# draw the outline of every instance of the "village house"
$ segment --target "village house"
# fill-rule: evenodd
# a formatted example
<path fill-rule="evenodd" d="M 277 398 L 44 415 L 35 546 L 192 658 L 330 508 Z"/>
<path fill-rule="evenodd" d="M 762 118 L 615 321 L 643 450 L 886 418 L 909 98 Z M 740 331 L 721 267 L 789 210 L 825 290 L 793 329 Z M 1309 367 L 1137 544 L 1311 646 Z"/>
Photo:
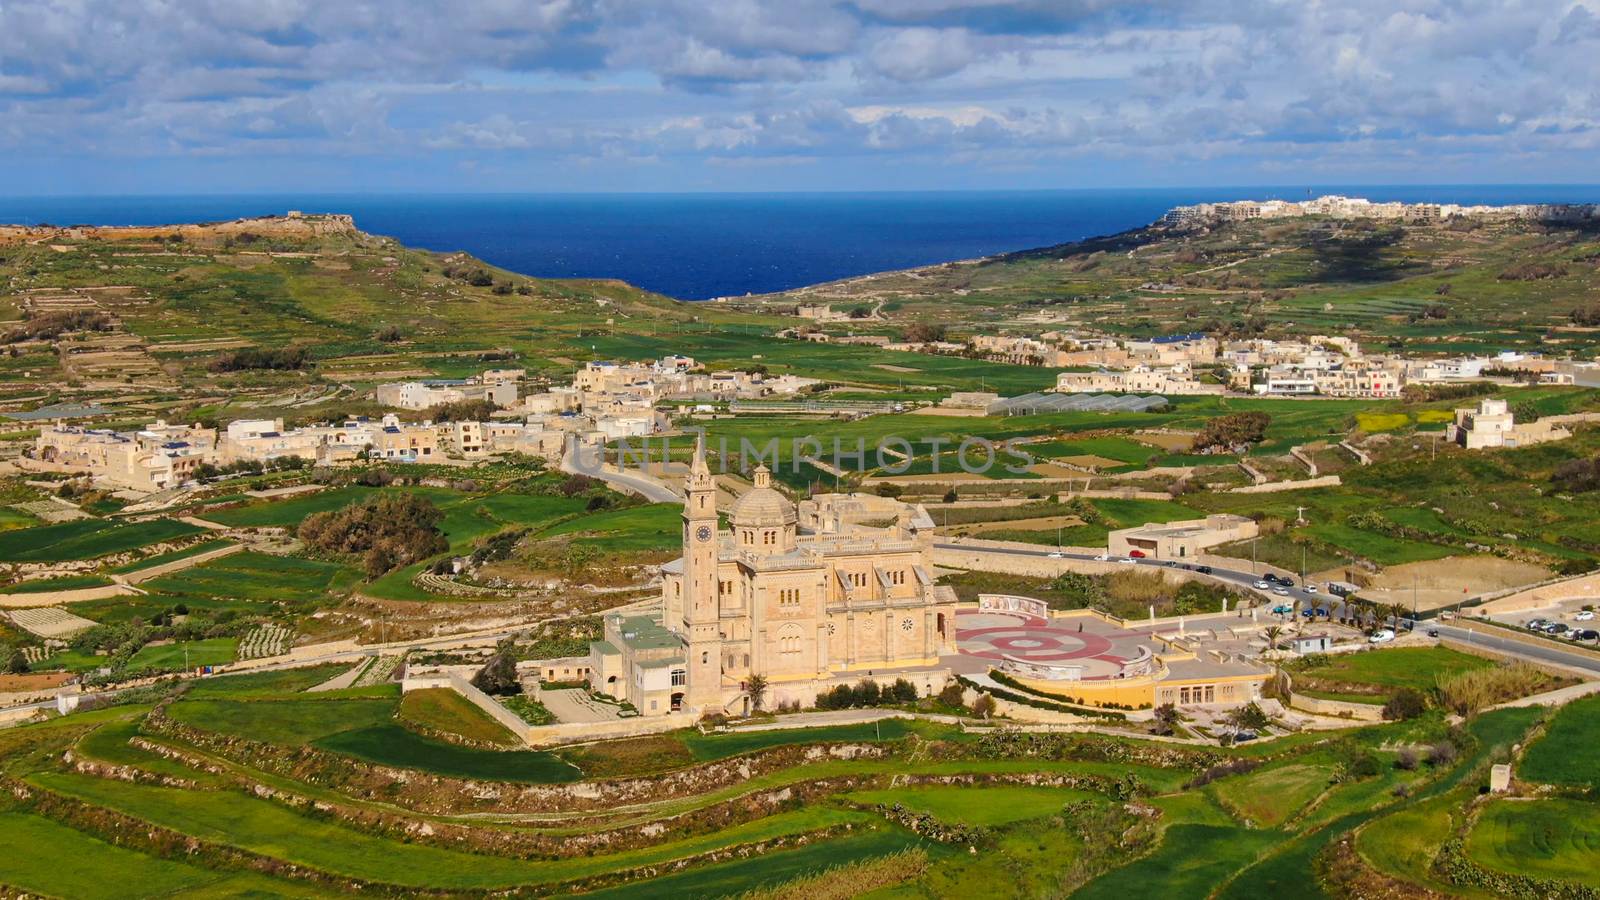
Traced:
<path fill-rule="evenodd" d="M 27 470 L 63 472 L 87 475 L 111 487 L 150 492 L 177 486 L 192 479 L 199 465 L 216 462 L 217 430 L 194 425 L 172 425 L 159 420 L 142 429 L 130 432 L 83 428 L 58 423 L 41 431 L 29 455 L 19 459 L 19 466 Z"/>
<path fill-rule="evenodd" d="M 1447 439 L 1467 449 L 1505 448 L 1522 447 L 1570 437 L 1571 432 L 1543 419 L 1528 423 L 1517 424 L 1506 400 L 1495 398 L 1483 398 L 1476 408 L 1459 408 L 1455 410 L 1455 420 L 1447 428 Z"/>

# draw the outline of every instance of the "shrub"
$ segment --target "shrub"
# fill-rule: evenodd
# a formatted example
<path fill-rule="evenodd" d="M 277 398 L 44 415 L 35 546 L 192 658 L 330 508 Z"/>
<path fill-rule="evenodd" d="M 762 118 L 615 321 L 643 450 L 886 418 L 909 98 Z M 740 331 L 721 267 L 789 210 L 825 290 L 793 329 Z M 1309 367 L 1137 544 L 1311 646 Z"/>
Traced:
<path fill-rule="evenodd" d="M 257 369 L 274 370 L 295 370 L 304 368 L 309 361 L 309 351 L 303 346 L 273 349 L 246 348 L 222 354 L 212 360 L 208 368 L 214 372 L 228 372 Z"/>
<path fill-rule="evenodd" d="M 1271 421 L 1271 416 L 1263 412 L 1254 411 L 1223 415 L 1210 419 L 1196 437 L 1193 445 L 1196 450 L 1217 449 L 1225 450 L 1243 444 L 1260 443 L 1265 437 L 1265 432 Z"/>
<path fill-rule="evenodd" d="M 1497 276 L 1498 280 L 1509 281 L 1525 281 L 1551 279 L 1561 277 L 1567 274 L 1568 270 L 1560 264 L 1541 261 L 1528 261 L 1510 266 L 1505 269 Z"/>
<path fill-rule="evenodd" d="M 476 399 L 449 402 L 438 404 L 427 409 L 424 413 L 424 417 L 438 423 L 455 422 L 474 422 L 486 420 L 498 409 L 497 404 L 487 400 Z"/>
<path fill-rule="evenodd" d="M 977 698 L 972 705 L 971 709 L 973 714 L 981 718 L 987 719 L 993 716 L 997 705 L 994 697 L 987 693 L 983 693 Z"/>
<path fill-rule="evenodd" d="M 1579 493 L 1600 490 L 1600 455 L 1588 460 L 1580 459 L 1567 461 L 1557 468 L 1550 479 L 1557 490 L 1568 493 Z"/>
<path fill-rule="evenodd" d="M 107 331 L 113 327 L 112 318 L 103 312 L 83 309 L 79 310 L 37 311 L 30 313 L 24 323 L 13 328 L 4 334 L 3 342 L 10 343 L 32 340 L 45 340 L 57 338 L 66 333 L 76 331 Z"/>
<path fill-rule="evenodd" d="M 1418 754 L 1413 748 L 1407 747 L 1402 749 L 1398 752 L 1395 764 L 1396 768 L 1407 771 L 1415 770 L 1418 764 Z"/>
<path fill-rule="evenodd" d="M 1438 679 L 1437 688 L 1441 703 L 1456 714 L 1467 717 L 1486 707 L 1533 693 L 1546 683 L 1546 676 L 1537 669 L 1525 663 L 1519 662 L 1511 665 L 1470 670 Z"/>
<path fill-rule="evenodd" d="M 948 707 L 964 706 L 964 696 L 965 688 L 958 681 L 951 681 L 942 688 L 938 694 L 939 701 Z"/>
<path fill-rule="evenodd" d="M 1346 762 L 1345 773 L 1349 776 L 1355 778 L 1362 778 L 1373 777 L 1379 774 L 1382 768 L 1379 760 L 1375 754 L 1369 751 L 1361 751 Z"/>
<path fill-rule="evenodd" d="M 1426 709 L 1426 698 L 1417 690 L 1410 688 L 1401 688 L 1383 707 L 1382 714 L 1384 719 L 1390 721 L 1402 721 L 1414 718 L 1422 714 Z"/>
<path fill-rule="evenodd" d="M 1447 766 L 1453 764 L 1458 756 L 1458 751 L 1455 745 L 1448 741 L 1440 741 L 1429 748 L 1427 759 L 1430 765 L 1437 766 Z"/>

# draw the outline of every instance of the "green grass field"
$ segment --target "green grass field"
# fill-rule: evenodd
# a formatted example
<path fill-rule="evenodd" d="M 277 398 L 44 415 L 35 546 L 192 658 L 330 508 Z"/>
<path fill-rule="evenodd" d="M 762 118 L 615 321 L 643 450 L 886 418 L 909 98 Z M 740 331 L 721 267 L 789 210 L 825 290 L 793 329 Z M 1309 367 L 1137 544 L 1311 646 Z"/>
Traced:
<path fill-rule="evenodd" d="M 584 515 L 561 522 L 538 532 L 540 539 L 571 535 L 576 542 L 593 546 L 609 552 L 663 551 L 681 547 L 682 507 L 678 504 L 658 503 Z"/>
<path fill-rule="evenodd" d="M 0 884 L 45 896 L 114 900 L 128 896 L 129 885 L 136 885 L 141 896 L 221 897 L 242 896 L 314 897 L 318 893 L 309 887 L 250 873 L 219 871 L 146 855 L 106 843 L 38 815 L 0 811 L 0 828 L 12 848 L 27 848 L 28 852 L 0 852 Z"/>
<path fill-rule="evenodd" d="M 76 590 L 106 586 L 112 584 L 110 579 L 100 575 L 86 574 L 44 579 L 36 579 L 1 588 L 0 593 L 9 594 L 24 594 Z"/>
<path fill-rule="evenodd" d="M 400 720 L 424 728 L 456 735 L 469 740 L 505 745 L 515 743 L 517 738 L 502 725 L 460 694 L 447 688 L 409 691 L 402 696 L 397 714 Z"/>
<path fill-rule="evenodd" d="M 898 804 L 915 811 L 929 814 L 945 822 L 990 826 L 1002 825 L 1058 813 L 1066 804 L 1096 796 L 1087 792 L 1055 788 L 1042 788 L 997 785 L 980 787 L 933 787 L 899 788 L 852 792 L 844 798 L 868 806 Z"/>
<path fill-rule="evenodd" d="M 1334 772 L 1331 767 L 1312 765 L 1289 765 L 1264 770 L 1241 777 L 1223 780 L 1216 785 L 1215 792 L 1219 801 L 1237 816 L 1257 827 L 1276 827 L 1328 789 Z"/>
<path fill-rule="evenodd" d="M 7 531 L 5 541 L 0 543 L 0 562 L 53 562 L 95 558 L 199 533 L 202 528 L 174 519 L 159 518 L 141 522 L 128 522 L 100 519 L 81 519 L 65 523 Z"/>
<path fill-rule="evenodd" d="M 220 539 L 197 543 L 181 549 L 144 558 L 110 569 L 113 574 L 129 574 L 202 554 L 233 545 L 232 541 Z"/>
<path fill-rule="evenodd" d="M 315 601 L 346 593 L 358 577 L 354 570 L 338 563 L 274 555 L 247 550 L 152 579 L 141 586 L 148 590 L 173 597 L 221 598 L 250 601 Z"/>
<path fill-rule="evenodd" d="M 1396 690 L 1403 687 L 1413 688 L 1426 694 L 1433 690 L 1439 678 L 1495 665 L 1491 660 L 1443 647 L 1398 647 L 1358 653 L 1333 655 L 1318 658 L 1315 665 L 1291 667 L 1297 690 L 1314 696 L 1382 703 Z"/>
<path fill-rule="evenodd" d="M 1600 786 L 1600 760 L 1593 751 L 1600 746 L 1600 696 L 1591 696 L 1574 701 L 1562 707 L 1552 720 L 1543 737 L 1527 748 L 1516 773 L 1519 778 L 1538 783 L 1591 788 Z"/>
<path fill-rule="evenodd" d="M 385 723 L 368 727 L 345 730 L 314 740 L 315 746 L 382 765 L 416 769 L 468 779 L 542 784 L 576 780 L 582 773 L 552 753 L 527 750 L 507 751 L 470 748 L 424 737 L 395 724 Z"/>
<path fill-rule="evenodd" d="M 1485 808 L 1467 836 L 1466 852 L 1473 860 L 1486 867 L 1513 874 L 1575 882 L 1591 888 L 1600 888 L 1600 873 L 1594 866 L 1595 854 L 1600 851 L 1600 808 L 1593 803 L 1559 798 L 1546 798 L 1535 802 L 1495 801 Z"/>
<path fill-rule="evenodd" d="M 1196 824 L 1179 824 L 1167 827 L 1159 845 L 1153 853 L 1091 882 L 1073 896 L 1093 900 L 1125 900 L 1129 897 L 1145 896 L 1152 886 L 1159 886 L 1160 896 L 1174 900 L 1207 898 L 1220 882 L 1255 859 L 1258 853 L 1282 839 L 1281 834 L 1238 827 Z"/>
<path fill-rule="evenodd" d="M 186 664 L 191 669 L 203 666 L 214 666 L 232 662 L 236 656 L 239 638 L 212 638 L 198 641 L 180 642 L 158 646 L 152 645 L 143 647 L 133 655 L 128 664 L 131 670 L 151 669 L 163 671 L 175 671 L 184 669 Z"/>

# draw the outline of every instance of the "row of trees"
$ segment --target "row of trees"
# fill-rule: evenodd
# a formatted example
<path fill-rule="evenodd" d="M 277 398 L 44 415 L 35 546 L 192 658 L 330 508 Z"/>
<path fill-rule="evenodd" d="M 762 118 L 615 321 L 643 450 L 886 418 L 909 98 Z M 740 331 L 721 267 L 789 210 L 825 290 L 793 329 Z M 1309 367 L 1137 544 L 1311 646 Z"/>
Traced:
<path fill-rule="evenodd" d="M 210 362 L 208 368 L 213 372 L 228 372 L 248 370 L 296 370 L 305 368 L 311 360 L 309 350 L 302 346 L 272 349 L 258 348 L 245 348 L 221 354 Z"/>
<path fill-rule="evenodd" d="M 72 331 L 107 331 L 113 327 L 113 320 L 105 312 L 89 309 L 77 310 L 39 311 L 31 313 L 23 323 L 13 327 L 4 333 L 2 343 L 13 343 L 30 340 L 50 340 Z"/>

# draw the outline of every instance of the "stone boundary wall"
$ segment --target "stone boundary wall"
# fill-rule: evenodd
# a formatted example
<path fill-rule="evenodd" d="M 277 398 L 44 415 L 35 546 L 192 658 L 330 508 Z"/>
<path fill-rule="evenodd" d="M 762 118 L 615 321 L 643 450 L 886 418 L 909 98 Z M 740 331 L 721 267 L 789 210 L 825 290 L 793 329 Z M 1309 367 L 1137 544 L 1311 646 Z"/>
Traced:
<path fill-rule="evenodd" d="M 249 548 L 247 544 L 238 543 L 181 559 L 139 570 L 115 577 L 119 582 L 131 585 L 141 583 L 148 580 L 241 552 Z"/>
<path fill-rule="evenodd" d="M 13 594 L 0 594 L 0 607 L 21 609 L 26 608 L 48 607 L 63 604 L 109 599 L 117 596 L 137 594 L 141 592 L 120 583 L 105 586 L 72 590 Z"/>
<path fill-rule="evenodd" d="M 1590 600 L 1600 606 L 1600 571 L 1547 582 L 1506 594 L 1485 603 L 1477 609 L 1481 614 L 1504 613 L 1542 608 L 1564 600 L 1577 599 Z"/>
<path fill-rule="evenodd" d="M 1382 707 L 1378 705 L 1320 699 L 1299 694 L 1291 694 L 1290 708 L 1325 716 L 1340 718 L 1348 718 L 1365 722 L 1382 722 Z"/>
<path fill-rule="evenodd" d="M 404 677 L 401 685 L 402 693 L 428 689 L 446 689 L 453 690 L 501 724 L 526 744 L 531 743 L 530 734 L 534 728 L 481 690 L 472 685 L 468 679 L 458 672 L 447 671 L 430 674 Z"/>
<path fill-rule="evenodd" d="M 1319 469 L 1317 465 L 1307 452 L 1303 446 L 1295 446 L 1290 449 L 1289 454 L 1291 457 L 1300 462 L 1306 467 L 1311 478 L 1315 478 L 1319 476 Z"/>
<path fill-rule="evenodd" d="M 1354 445 L 1347 441 L 1340 441 L 1337 446 L 1343 449 L 1355 457 L 1358 463 L 1363 466 L 1371 465 L 1372 461 L 1370 454 Z"/>
<path fill-rule="evenodd" d="M 1256 493 L 1269 493 L 1310 488 L 1339 486 L 1342 482 L 1339 475 L 1329 475 L 1320 477 L 1301 480 L 1273 482 L 1258 482 L 1257 484 L 1233 488 L 1226 492 L 1247 494 Z"/>

